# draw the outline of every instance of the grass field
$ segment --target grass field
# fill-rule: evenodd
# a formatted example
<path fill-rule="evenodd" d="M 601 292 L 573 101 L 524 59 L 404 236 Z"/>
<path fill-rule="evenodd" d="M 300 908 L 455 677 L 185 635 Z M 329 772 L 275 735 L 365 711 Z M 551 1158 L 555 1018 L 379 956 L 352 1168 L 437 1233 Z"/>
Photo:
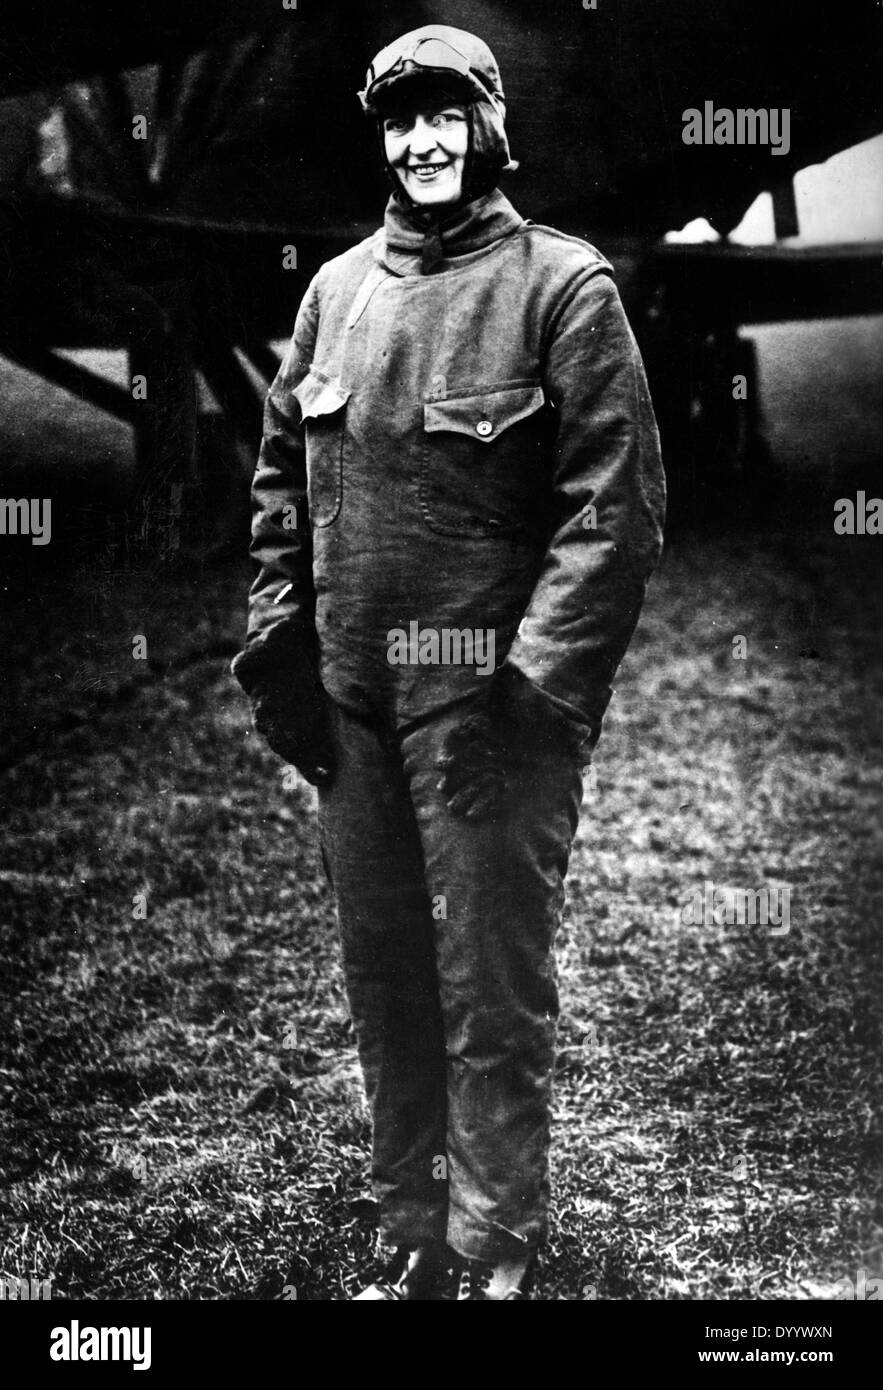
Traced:
<path fill-rule="evenodd" d="M 227 664 L 242 635 L 248 565 L 124 576 L 86 542 L 47 569 L 46 551 L 23 544 L 3 573 L 1 697 L 8 731 L 0 756 L 3 847 L 0 892 L 0 1276 L 51 1278 L 55 1298 L 268 1299 L 294 1288 L 303 1300 L 345 1299 L 372 1253 L 374 1213 L 367 1186 L 368 1128 L 342 983 L 331 898 L 318 861 L 310 787 L 285 788 L 282 765 L 256 741 Z M 543 1299 L 814 1299 L 835 1297 L 840 1279 L 883 1273 L 880 1117 L 883 696 L 883 607 L 875 538 L 833 537 L 829 479 L 762 527 L 708 528 L 673 537 L 619 683 L 583 811 L 559 945 L 562 1010 L 556 1108 L 554 1224 L 538 1291 Z M 680 905 L 704 884 L 790 888 L 790 930 L 683 925 Z M 733 659 L 734 635 L 747 637 L 747 661 Z M 132 660 L 132 641 L 144 634 L 148 660 Z"/>

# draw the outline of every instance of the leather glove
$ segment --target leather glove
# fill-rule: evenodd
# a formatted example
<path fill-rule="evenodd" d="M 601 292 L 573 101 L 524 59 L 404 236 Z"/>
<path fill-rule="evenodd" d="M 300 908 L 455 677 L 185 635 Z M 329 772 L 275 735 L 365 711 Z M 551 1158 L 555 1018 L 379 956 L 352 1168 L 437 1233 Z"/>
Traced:
<path fill-rule="evenodd" d="M 487 819 L 503 810 L 513 773 L 528 761 L 539 761 L 551 757 L 571 757 L 575 767 L 580 756 L 586 757 L 597 740 L 597 732 L 569 718 L 514 666 L 504 665 L 493 680 L 489 695 L 448 734 L 437 765 L 443 774 L 439 787 L 452 813 L 473 822 Z"/>
<path fill-rule="evenodd" d="M 326 693 L 319 677 L 318 644 L 314 629 L 286 622 L 281 622 L 250 644 L 232 660 L 231 671 L 250 699 L 254 727 L 275 753 L 292 765 L 313 785 L 326 786 L 333 780 L 334 758 Z"/>

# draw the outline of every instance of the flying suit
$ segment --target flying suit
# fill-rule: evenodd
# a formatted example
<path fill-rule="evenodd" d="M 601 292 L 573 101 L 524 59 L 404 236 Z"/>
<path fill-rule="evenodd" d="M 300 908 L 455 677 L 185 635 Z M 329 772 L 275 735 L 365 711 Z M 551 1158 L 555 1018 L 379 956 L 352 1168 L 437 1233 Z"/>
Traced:
<path fill-rule="evenodd" d="M 552 947 L 581 796 L 580 766 L 596 742 L 616 671 L 637 622 L 649 575 L 660 557 L 664 488 L 657 431 L 640 357 L 606 259 L 586 242 L 524 220 L 495 187 L 433 222 L 393 195 L 380 231 L 320 268 L 303 298 L 289 349 L 267 396 L 264 437 L 253 486 L 255 581 L 250 594 L 249 645 L 261 644 L 279 623 L 317 633 L 322 686 L 327 691 L 336 765 L 334 781 L 319 791 L 321 847 L 337 900 L 347 987 L 373 1121 L 373 1177 L 384 1235 L 397 1246 L 441 1238 L 468 1259 L 493 1260 L 542 1243 L 547 1230 L 549 1117 L 557 1003 Z M 475 824 L 453 814 L 439 788 L 438 758 L 464 714 L 481 704 L 503 667 L 518 669 L 546 708 L 574 728 L 577 742 L 555 748 L 527 737 L 513 760 L 506 804 L 491 820 Z M 422 629 L 494 632 L 494 673 L 474 661 L 390 660 L 392 632 Z"/>

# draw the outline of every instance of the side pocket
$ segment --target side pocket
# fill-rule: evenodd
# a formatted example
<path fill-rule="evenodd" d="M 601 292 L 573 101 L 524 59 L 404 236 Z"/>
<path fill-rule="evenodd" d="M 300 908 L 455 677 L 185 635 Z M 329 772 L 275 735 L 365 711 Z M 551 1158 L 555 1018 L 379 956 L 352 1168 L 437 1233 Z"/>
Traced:
<path fill-rule="evenodd" d="M 342 503 L 345 408 L 352 392 L 312 368 L 292 393 L 298 401 L 305 429 L 309 511 L 312 524 L 319 527 L 329 526 L 339 514 Z"/>

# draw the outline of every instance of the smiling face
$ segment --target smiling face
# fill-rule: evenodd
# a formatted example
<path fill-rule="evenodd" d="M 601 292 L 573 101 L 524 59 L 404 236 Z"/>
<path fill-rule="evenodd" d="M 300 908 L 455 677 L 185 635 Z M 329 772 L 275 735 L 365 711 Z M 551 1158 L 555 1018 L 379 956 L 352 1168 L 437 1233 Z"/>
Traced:
<path fill-rule="evenodd" d="M 383 119 L 383 131 L 386 156 L 405 192 L 416 204 L 426 207 L 443 207 L 456 203 L 461 196 L 469 136 L 469 128 L 466 106 L 435 101 L 391 114 Z"/>

